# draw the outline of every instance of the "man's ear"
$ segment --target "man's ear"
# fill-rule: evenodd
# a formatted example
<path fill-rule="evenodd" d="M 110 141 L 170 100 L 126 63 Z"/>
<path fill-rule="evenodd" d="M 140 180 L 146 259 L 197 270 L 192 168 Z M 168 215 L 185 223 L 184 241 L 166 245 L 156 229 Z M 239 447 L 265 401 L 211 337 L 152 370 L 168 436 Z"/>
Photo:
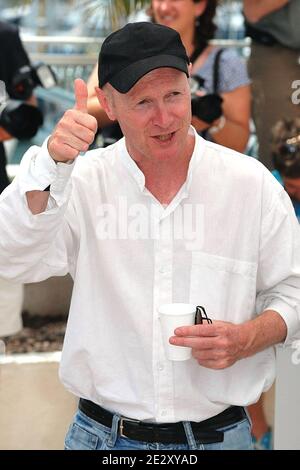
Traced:
<path fill-rule="evenodd" d="M 111 97 L 100 88 L 99 87 L 95 87 L 95 92 L 99 102 L 109 118 L 113 121 L 116 120 L 116 117 L 113 110 L 113 105 Z"/>

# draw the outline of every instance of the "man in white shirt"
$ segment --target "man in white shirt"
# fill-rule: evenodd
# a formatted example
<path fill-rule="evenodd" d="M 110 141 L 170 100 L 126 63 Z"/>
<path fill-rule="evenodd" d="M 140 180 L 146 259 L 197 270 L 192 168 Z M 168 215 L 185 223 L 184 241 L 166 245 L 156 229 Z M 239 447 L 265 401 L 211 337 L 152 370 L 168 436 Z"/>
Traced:
<path fill-rule="evenodd" d="M 74 287 L 59 376 L 67 389 L 81 398 L 78 411 L 66 437 L 65 446 L 70 449 L 251 449 L 250 425 L 243 407 L 255 402 L 274 380 L 274 344 L 289 344 L 299 329 L 300 275 L 300 246 L 299 228 L 288 196 L 268 171 L 258 162 L 203 139 L 190 127 L 191 115 L 187 57 L 179 36 L 174 30 L 152 23 L 134 23 L 112 34 L 103 43 L 99 57 L 99 100 L 109 116 L 119 122 L 125 137 L 113 145 L 78 157 L 79 153 L 87 150 L 96 131 L 96 120 L 87 114 L 87 87 L 81 79 L 75 82 L 76 103 L 74 109 L 67 111 L 44 146 L 31 148 L 23 158 L 18 176 L 2 196 L 0 206 L 0 275 L 25 282 L 42 280 L 50 276 L 72 273 Z M 183 302 L 204 306 L 213 323 L 179 328 L 170 340 L 175 345 L 192 347 L 193 358 L 183 362 L 173 362 L 166 359 L 157 311 L 159 304 Z"/>

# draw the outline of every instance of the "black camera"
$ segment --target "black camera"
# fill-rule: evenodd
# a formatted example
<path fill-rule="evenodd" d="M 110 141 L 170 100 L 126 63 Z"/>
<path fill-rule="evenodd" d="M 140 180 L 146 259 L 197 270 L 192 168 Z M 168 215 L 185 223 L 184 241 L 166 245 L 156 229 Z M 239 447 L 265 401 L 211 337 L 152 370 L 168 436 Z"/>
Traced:
<path fill-rule="evenodd" d="M 14 76 L 10 84 L 7 84 L 8 95 L 14 99 L 25 101 L 32 95 L 33 90 L 36 86 L 40 86 L 47 89 L 52 87 L 57 84 L 56 76 L 50 66 L 43 63 L 39 63 L 35 65 L 26 65 L 20 68 Z"/>
<path fill-rule="evenodd" d="M 192 111 L 192 115 L 196 117 L 209 124 L 211 124 L 223 114 L 222 107 L 223 98 L 219 94 L 215 93 L 207 93 L 205 89 L 205 80 L 199 76 L 195 75 L 190 77 L 191 101 Z M 203 93 L 199 96 L 199 92 Z"/>
<path fill-rule="evenodd" d="M 5 100 L 6 96 L 3 97 L 3 103 L 0 102 L 0 126 L 4 128 L 11 135 L 19 139 L 27 139 L 31 138 L 37 133 L 38 129 L 43 123 L 43 116 L 39 108 L 24 102 L 32 95 L 33 89 L 37 86 L 41 86 L 45 88 L 49 88 L 55 86 L 57 82 L 53 71 L 48 65 L 41 63 L 34 66 L 27 65 L 20 68 L 12 79 L 11 83 L 7 84 L 7 89 L 9 96 L 13 99 Z"/>
<path fill-rule="evenodd" d="M 43 116 L 40 110 L 35 106 L 15 100 L 9 100 L 9 101 L 0 106 L 0 127 L 4 128 L 9 134 L 18 139 L 30 139 L 37 133 L 38 129 L 43 123 Z"/>
<path fill-rule="evenodd" d="M 300 178 L 300 134 L 286 139 L 278 141 L 272 145 L 272 156 L 275 169 L 283 176 L 289 178 Z"/>

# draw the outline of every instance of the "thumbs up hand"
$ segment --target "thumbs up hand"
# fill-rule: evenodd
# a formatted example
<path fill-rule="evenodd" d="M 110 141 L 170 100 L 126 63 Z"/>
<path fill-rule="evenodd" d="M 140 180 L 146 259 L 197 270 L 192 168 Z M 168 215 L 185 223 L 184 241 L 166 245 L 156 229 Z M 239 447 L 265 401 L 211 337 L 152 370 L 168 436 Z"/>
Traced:
<path fill-rule="evenodd" d="M 75 106 L 71 109 L 67 110 L 56 126 L 48 141 L 48 150 L 51 157 L 57 162 L 66 162 L 74 160 L 79 154 L 81 152 L 87 151 L 91 143 L 93 142 L 98 126 L 96 118 L 88 114 L 87 106 L 88 92 L 86 83 L 80 79 L 76 79 L 74 83 L 75 95 Z"/>

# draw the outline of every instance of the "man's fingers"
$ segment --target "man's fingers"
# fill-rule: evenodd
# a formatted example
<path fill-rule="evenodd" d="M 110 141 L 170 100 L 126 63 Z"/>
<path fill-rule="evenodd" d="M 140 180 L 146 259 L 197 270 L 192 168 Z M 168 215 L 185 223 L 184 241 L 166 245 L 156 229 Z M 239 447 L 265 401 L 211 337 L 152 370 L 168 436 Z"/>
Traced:
<path fill-rule="evenodd" d="M 219 332 L 218 333 L 217 326 L 217 322 L 212 323 L 214 324 L 199 324 L 191 326 L 184 326 L 176 328 L 175 333 L 178 336 L 217 336 Z"/>
<path fill-rule="evenodd" d="M 189 337 L 185 337 L 171 336 L 169 339 L 170 344 L 177 345 L 175 346 L 180 346 L 189 347 L 203 350 L 214 349 L 218 346 L 217 345 L 216 337 L 201 337 L 197 336 Z"/>
<path fill-rule="evenodd" d="M 66 111 L 56 127 L 48 142 L 48 152 L 55 161 L 66 162 L 77 157 L 80 152 L 86 152 L 93 141 L 97 128 L 97 122 L 96 118 L 88 114 L 87 106 L 88 94 L 87 84 L 81 79 L 76 79 L 74 83 L 75 103 L 73 108 Z"/>
<path fill-rule="evenodd" d="M 72 147 L 66 143 L 60 143 L 58 146 L 56 142 L 52 143 L 51 142 L 50 138 L 48 142 L 48 150 L 51 156 L 55 161 L 64 162 L 70 161 L 75 159 L 78 155 L 79 154 L 78 150 Z"/>
<path fill-rule="evenodd" d="M 81 79 L 76 79 L 74 82 L 75 103 L 74 109 L 78 110 L 84 113 L 88 113 L 87 105 L 88 95 L 88 91 L 86 83 Z"/>

